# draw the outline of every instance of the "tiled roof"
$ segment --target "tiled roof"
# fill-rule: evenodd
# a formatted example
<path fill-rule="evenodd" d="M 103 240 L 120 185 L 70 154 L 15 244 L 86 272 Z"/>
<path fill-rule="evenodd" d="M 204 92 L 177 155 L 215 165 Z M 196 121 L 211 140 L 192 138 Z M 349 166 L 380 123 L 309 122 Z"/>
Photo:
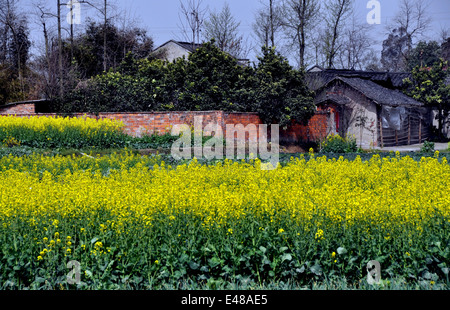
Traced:
<path fill-rule="evenodd" d="M 312 90 L 316 90 L 320 88 L 337 77 L 346 77 L 351 78 L 356 77 L 369 80 L 374 82 L 384 87 L 392 89 L 400 89 L 404 86 L 403 80 L 408 77 L 410 77 L 410 73 L 400 72 L 388 72 L 366 71 L 352 70 L 326 69 L 306 73 L 306 78 L 308 85 Z"/>
<path fill-rule="evenodd" d="M 420 107 L 424 106 L 424 104 L 406 95 L 400 91 L 387 88 L 380 85 L 370 80 L 356 77 L 343 77 L 339 76 L 330 81 L 321 87 L 321 89 L 325 89 L 333 83 L 340 81 L 346 84 L 352 88 L 358 91 L 368 98 L 372 100 L 376 103 L 380 105 L 395 106 L 411 106 Z M 331 98 L 322 96 L 317 100 L 322 101 Z M 338 102 L 339 102 L 339 98 L 335 98 Z"/>

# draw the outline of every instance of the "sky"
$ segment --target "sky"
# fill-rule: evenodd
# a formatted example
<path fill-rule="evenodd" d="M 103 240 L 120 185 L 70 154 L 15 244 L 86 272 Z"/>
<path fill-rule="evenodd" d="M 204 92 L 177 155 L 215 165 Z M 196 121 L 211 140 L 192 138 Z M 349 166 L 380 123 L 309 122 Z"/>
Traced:
<path fill-rule="evenodd" d="M 156 47 L 161 45 L 171 39 L 182 40 L 183 38 L 180 33 L 180 21 L 179 16 L 180 0 L 115 0 L 117 7 L 117 11 L 121 12 L 127 16 L 139 26 L 147 29 L 148 33 L 153 39 Z M 268 2 L 268 0 L 203 0 L 203 6 L 212 11 L 219 12 L 222 8 L 226 1 L 229 5 L 232 13 L 236 20 L 240 22 L 240 33 L 250 40 L 253 40 L 253 33 L 252 24 L 254 21 L 255 12 L 262 7 L 264 2 Z M 427 35 L 426 40 L 437 39 L 442 28 L 450 29 L 450 0 L 423 0 L 429 2 L 428 11 L 434 20 L 431 28 Z M 382 42 L 386 37 L 386 27 L 390 20 L 394 17 L 398 10 L 399 0 L 379 0 L 381 7 L 381 24 L 370 26 L 371 35 L 374 39 L 374 46 L 377 46 L 379 51 Z M 355 0 L 355 12 L 361 21 L 366 21 L 366 17 L 370 10 L 366 7 L 369 0 Z M 81 25 L 76 27 L 82 28 L 83 24 L 88 16 L 93 14 L 92 10 L 88 10 L 85 6 L 82 6 L 81 13 Z M 21 0 L 21 3 L 28 7 L 28 11 L 32 11 L 33 7 L 32 3 L 37 0 Z M 38 32 L 35 29 L 33 32 L 35 48 L 38 48 L 40 41 Z M 50 7 L 54 6 L 55 0 L 45 0 Z M 68 9 L 63 8 L 63 16 L 68 13 Z M 29 28 L 37 28 L 37 24 L 33 23 Z M 255 55 L 249 55 L 250 59 Z"/>

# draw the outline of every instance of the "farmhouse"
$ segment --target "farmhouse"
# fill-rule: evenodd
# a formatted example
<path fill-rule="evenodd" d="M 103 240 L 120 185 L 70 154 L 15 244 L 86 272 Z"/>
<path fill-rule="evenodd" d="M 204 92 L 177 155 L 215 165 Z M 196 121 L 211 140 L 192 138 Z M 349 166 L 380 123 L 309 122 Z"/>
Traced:
<path fill-rule="evenodd" d="M 319 110 L 328 111 L 329 115 L 327 133 L 339 134 L 342 136 L 351 135 L 355 137 L 359 145 L 365 148 L 376 146 L 382 147 L 414 144 L 424 142 L 431 135 L 432 114 L 430 109 L 425 107 L 424 104 L 402 93 L 403 80 L 408 77 L 408 73 L 379 72 L 348 70 L 325 69 L 315 66 L 307 72 L 307 82 L 310 88 L 316 92 L 315 102 Z"/>
<path fill-rule="evenodd" d="M 315 101 L 317 108 L 316 113 L 306 125 L 295 124 L 280 132 L 280 141 L 285 143 L 310 142 L 318 142 L 330 134 L 350 135 L 356 138 L 358 145 L 364 148 L 397 146 L 421 143 L 431 137 L 431 127 L 433 123 L 433 112 L 423 104 L 402 93 L 403 81 L 410 74 L 404 73 L 325 69 L 315 66 L 306 73 L 306 81 L 310 89 L 316 92 Z M 127 133 L 138 136 L 145 132 L 156 132 L 165 133 L 171 126 L 191 120 L 196 113 L 187 112 L 103 113 L 91 117 L 119 119 L 125 123 Z M 23 116 L 38 115 L 49 115 L 48 104 L 46 100 L 12 103 L 0 107 L 0 115 L 19 115 Z M 223 125 L 228 124 L 261 124 L 257 113 L 226 113 L 222 111 L 205 111 L 198 112 Z M 172 41 L 165 46 L 172 46 L 168 57 L 179 57 L 184 51 L 189 52 L 190 43 L 183 44 Z"/>
<path fill-rule="evenodd" d="M 154 50 L 151 54 L 157 55 L 161 55 L 163 59 L 169 62 L 173 62 L 175 59 L 184 57 L 187 59 L 189 54 L 193 52 L 198 48 L 202 47 L 202 44 L 184 42 L 172 40 L 169 40 Z"/>
<path fill-rule="evenodd" d="M 155 49 L 152 54 L 156 55 L 169 62 L 173 62 L 175 59 L 184 57 L 187 59 L 190 53 L 194 52 L 198 48 L 202 47 L 202 44 L 170 40 Z M 250 62 L 248 59 L 237 59 L 239 65 L 248 66 Z"/>

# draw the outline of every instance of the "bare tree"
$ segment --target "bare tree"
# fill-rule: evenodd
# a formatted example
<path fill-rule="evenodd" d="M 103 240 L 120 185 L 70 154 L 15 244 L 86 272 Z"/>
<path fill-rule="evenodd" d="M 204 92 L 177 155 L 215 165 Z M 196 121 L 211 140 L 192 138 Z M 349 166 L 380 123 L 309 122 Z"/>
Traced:
<path fill-rule="evenodd" d="M 441 27 L 439 34 L 440 42 L 443 43 L 441 42 L 446 42 L 449 37 L 450 39 L 450 28 L 445 28 Z"/>
<path fill-rule="evenodd" d="M 394 72 L 403 71 L 407 70 L 408 56 L 409 54 L 408 49 L 410 45 L 410 38 L 403 27 L 398 28 L 400 29 L 393 29 L 386 39 L 383 42 L 381 56 L 381 61 L 384 70 L 392 71 Z"/>
<path fill-rule="evenodd" d="M 228 3 L 226 3 L 220 13 L 212 12 L 207 20 L 205 19 L 204 36 L 207 40 L 214 39 L 218 47 L 222 50 L 237 58 L 242 58 L 246 56 L 246 51 L 244 37 L 239 34 L 239 30 L 240 22 L 235 20 L 232 14 Z"/>
<path fill-rule="evenodd" d="M 270 0 L 269 6 L 265 5 L 255 13 L 255 20 L 253 24 L 253 30 L 259 45 L 269 46 L 274 47 L 278 43 L 276 38 L 279 32 L 281 34 L 282 26 L 282 13 L 281 6 L 276 4 L 275 0 Z"/>
<path fill-rule="evenodd" d="M 33 5 L 36 10 L 35 14 L 38 18 L 38 22 L 42 28 L 44 38 L 45 56 L 46 61 L 49 67 L 50 67 L 49 63 L 50 49 L 50 43 L 48 27 L 48 19 L 54 17 L 54 14 L 50 13 L 50 11 L 43 0 L 41 0 L 38 2 L 33 3 Z"/>
<path fill-rule="evenodd" d="M 56 84 L 56 77 L 52 69 L 51 52 L 51 47 L 50 42 L 53 41 L 49 33 L 49 19 L 55 18 L 55 16 L 46 5 L 44 0 L 33 1 L 33 6 L 35 9 L 35 15 L 37 18 L 37 22 L 42 28 L 43 35 L 44 39 L 44 59 L 40 58 L 37 63 L 40 72 L 42 77 L 41 81 L 35 81 L 41 85 L 41 89 L 50 97 L 53 91 L 49 91 L 50 86 Z"/>
<path fill-rule="evenodd" d="M 373 58 L 374 52 L 372 48 L 373 39 L 368 35 L 370 32 L 370 25 L 366 23 L 361 23 L 354 15 L 352 21 L 345 30 L 343 34 L 343 44 L 338 57 L 343 68 L 354 69 L 362 69 L 369 65 L 370 62 L 373 62 Z"/>
<path fill-rule="evenodd" d="M 334 65 L 335 59 L 339 52 L 341 48 L 342 44 L 341 40 L 345 23 L 351 15 L 353 11 L 353 0 L 330 0 L 325 3 L 326 12 L 325 19 L 325 29 L 323 38 L 324 48 L 324 52 L 326 56 L 327 65 L 331 69 Z"/>
<path fill-rule="evenodd" d="M 207 10 L 202 7 L 203 3 L 203 0 L 184 0 L 185 4 L 180 0 L 180 9 L 179 18 L 181 23 L 180 28 L 185 40 L 192 43 L 193 48 L 195 48 L 195 44 L 200 42 L 200 34 L 203 27 L 204 20 Z"/>
<path fill-rule="evenodd" d="M 291 47 L 298 51 L 298 63 L 301 68 L 305 68 L 306 63 L 305 58 L 307 46 L 307 41 L 310 37 L 312 32 L 318 25 L 320 12 L 320 3 L 315 0 L 284 0 L 282 9 L 283 15 L 282 23 L 285 35 Z"/>
<path fill-rule="evenodd" d="M 430 26 L 432 21 L 432 19 L 427 11 L 427 7 L 429 7 L 429 3 L 423 0 L 401 0 L 399 10 L 393 21 L 394 25 L 390 28 L 404 29 L 406 35 L 408 39 L 408 46 L 407 52 L 411 52 L 413 41 L 417 38 L 423 36 Z"/>

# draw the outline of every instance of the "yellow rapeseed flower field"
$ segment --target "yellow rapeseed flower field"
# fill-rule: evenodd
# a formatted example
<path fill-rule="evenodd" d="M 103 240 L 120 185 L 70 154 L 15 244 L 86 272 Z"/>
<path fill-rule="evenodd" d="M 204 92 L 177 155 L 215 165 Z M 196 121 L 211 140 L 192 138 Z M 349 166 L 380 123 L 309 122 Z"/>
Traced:
<path fill-rule="evenodd" d="M 239 162 L 227 161 L 203 166 L 195 161 L 172 167 L 149 157 L 128 153 L 97 158 L 56 156 L 6 157 L 0 159 L 0 236 L 3 243 L 13 244 L 19 240 L 30 249 L 29 258 L 35 264 L 48 264 L 60 255 L 60 260 L 73 259 L 86 262 L 83 268 L 89 274 L 93 264 L 102 257 L 109 257 L 112 266 L 124 260 L 134 262 L 149 276 L 179 266 L 181 278 L 192 272 L 192 277 L 199 276 L 200 265 L 206 264 L 208 274 L 220 267 L 217 276 L 232 269 L 240 274 L 301 277 L 302 267 L 315 260 L 324 269 L 351 277 L 364 275 L 362 270 L 366 261 L 377 257 L 389 266 L 397 264 L 419 274 L 421 266 L 415 266 L 411 260 L 427 258 L 427 250 L 439 243 L 439 266 L 443 268 L 448 265 L 448 235 L 450 223 L 450 166 L 445 158 L 430 157 L 417 161 L 399 155 L 385 159 L 375 154 L 369 161 L 321 158 L 296 158 L 272 171 L 261 170 L 259 159 Z M 319 268 L 311 268 L 313 276 L 317 276 Z M 6 251 L 14 251 L 11 245 Z"/>
<path fill-rule="evenodd" d="M 75 128 L 86 133 L 87 134 L 100 130 L 120 130 L 124 127 L 123 123 L 115 120 L 105 119 L 99 121 L 93 118 L 85 117 L 71 117 L 49 116 L 43 117 L 39 116 L 19 117 L 12 115 L 0 116 L 0 127 L 2 130 L 7 132 L 13 128 L 22 127 L 35 131 L 44 132 L 47 128 L 51 127 L 63 132 L 69 128 Z"/>
<path fill-rule="evenodd" d="M 44 147 L 50 148 L 55 147 L 105 147 L 124 143 L 125 135 L 123 131 L 124 127 L 123 123 L 116 120 L 104 119 L 98 120 L 94 118 L 86 117 L 35 116 L 23 117 L 10 116 L 0 116 L 0 143 L 9 146 L 22 145 L 41 148 Z"/>
<path fill-rule="evenodd" d="M 12 216 L 53 217 L 62 221 L 65 217 L 97 213 L 99 209 L 106 210 L 120 221 L 141 220 L 150 225 L 155 215 L 176 216 L 187 213 L 203 219 L 205 225 L 227 225 L 228 220 L 235 220 L 249 215 L 274 220 L 289 218 L 294 222 L 307 223 L 315 216 L 324 215 L 329 220 L 347 225 L 363 220 L 370 220 L 379 225 L 388 218 L 390 222 L 385 225 L 419 225 L 437 212 L 446 218 L 450 218 L 450 168 L 445 159 L 439 162 L 436 158 L 425 158 L 419 162 L 408 157 L 383 159 L 376 155 L 369 161 L 328 160 L 324 157 L 310 160 L 297 159 L 273 171 L 264 171 L 259 168 L 260 162 L 242 163 L 227 161 L 213 165 L 187 164 L 169 168 L 163 164 L 149 167 L 144 159 L 131 154 L 128 160 L 134 163 L 127 169 L 120 169 L 126 164 L 113 157 L 105 164 L 118 169 L 111 169 L 106 176 L 98 168 L 98 160 L 92 159 L 90 169 L 82 169 L 79 165 L 85 158 L 77 160 L 60 156 L 54 157 L 37 156 L 27 162 L 33 162 L 34 168 L 28 169 L 23 158 L 5 158 L 0 161 L 0 218 L 4 219 Z M 38 171 L 38 166 L 45 166 L 45 170 Z"/>

